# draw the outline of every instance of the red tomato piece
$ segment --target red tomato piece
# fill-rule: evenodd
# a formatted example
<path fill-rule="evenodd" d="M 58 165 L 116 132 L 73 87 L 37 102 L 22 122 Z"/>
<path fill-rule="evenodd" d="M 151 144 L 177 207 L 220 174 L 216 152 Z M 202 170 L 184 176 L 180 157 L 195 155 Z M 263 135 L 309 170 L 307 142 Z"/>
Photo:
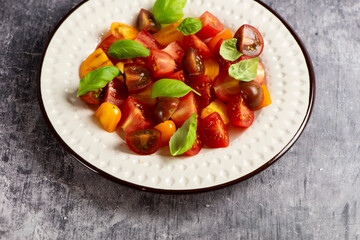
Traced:
<path fill-rule="evenodd" d="M 254 111 L 249 108 L 246 104 L 241 95 L 242 94 L 239 94 L 231 100 L 228 104 L 227 109 L 228 116 L 232 124 L 239 127 L 249 127 L 253 123 L 254 117 Z"/>
<path fill-rule="evenodd" d="M 154 77 L 158 78 L 168 76 L 172 74 L 174 72 L 175 68 L 175 62 L 173 58 L 167 53 L 161 50 L 152 49 L 148 61 L 148 65 Z"/>
<path fill-rule="evenodd" d="M 124 65 L 125 82 L 128 89 L 129 93 L 135 93 L 143 91 L 146 88 L 151 85 L 152 82 L 151 73 L 144 65 L 135 63 L 128 63 Z"/>
<path fill-rule="evenodd" d="M 151 50 L 152 49 L 160 49 L 161 47 L 160 45 L 151 34 L 147 31 L 143 29 L 143 30 L 140 31 L 134 40 L 141 44 L 145 47 Z"/>
<path fill-rule="evenodd" d="M 214 15 L 207 11 L 200 16 L 201 23 L 202 21 L 202 27 L 200 31 L 195 34 L 199 37 L 199 38 L 204 39 L 210 38 L 215 36 L 223 30 L 224 30 L 224 27 L 220 21 Z"/>
<path fill-rule="evenodd" d="M 159 149 L 161 142 L 161 133 L 159 130 L 155 129 L 143 129 L 139 130 L 133 131 L 126 135 L 126 141 L 129 148 L 136 153 L 142 155 L 149 155 L 154 153 Z"/>
<path fill-rule="evenodd" d="M 88 92 L 85 94 L 79 97 L 79 98 L 87 103 L 92 104 L 99 104 L 100 102 L 100 97 L 101 93 L 98 89 L 98 91 L 92 91 Z"/>
<path fill-rule="evenodd" d="M 183 70 L 182 70 L 175 72 L 167 77 L 170 79 L 174 79 L 179 80 L 183 82 L 185 82 L 185 76 Z"/>
<path fill-rule="evenodd" d="M 220 72 L 220 73 L 215 79 L 213 85 L 216 97 L 225 102 L 228 102 L 233 98 L 240 92 L 239 81 L 229 76 L 227 69 Z"/>
<path fill-rule="evenodd" d="M 121 111 L 122 115 L 119 125 L 126 133 L 129 133 L 136 130 L 145 129 L 151 126 L 152 125 L 152 121 L 148 118 L 147 119 L 148 114 L 145 111 L 145 109 L 143 105 L 133 97 L 129 96 L 127 100 L 125 101 L 121 107 Z"/>
<path fill-rule="evenodd" d="M 261 85 L 262 85 L 265 79 L 265 70 L 263 65 L 259 60 L 257 71 L 257 75 L 255 79 L 253 80 L 259 83 Z M 240 57 L 240 61 L 250 59 L 253 57 L 249 57 L 244 55 Z"/>
<path fill-rule="evenodd" d="M 107 53 L 108 49 L 110 48 L 112 44 L 119 40 L 120 39 L 116 37 L 111 34 L 100 43 L 97 48 L 101 48 L 103 51 Z"/>
<path fill-rule="evenodd" d="M 187 151 L 184 154 L 188 156 L 193 156 L 198 154 L 201 150 L 203 146 L 202 147 L 202 143 L 198 134 L 197 135 L 195 141 L 195 142 L 191 148 Z"/>
<path fill-rule="evenodd" d="M 206 75 L 200 75 L 196 76 L 188 76 L 187 80 L 190 86 L 191 87 L 201 94 L 201 96 L 195 94 L 196 99 L 200 110 L 201 110 L 206 107 L 210 104 L 213 98 L 212 87 L 212 81 L 210 77 Z"/>
<path fill-rule="evenodd" d="M 182 69 L 182 59 L 185 53 L 183 49 L 180 45 L 178 41 L 174 41 L 168 45 L 163 49 L 161 50 L 169 54 L 174 60 L 176 65 L 175 67 L 175 71 Z"/>
<path fill-rule="evenodd" d="M 183 97 L 180 98 L 180 102 L 177 109 L 173 114 L 171 118 L 175 123 L 178 127 L 182 126 L 182 125 L 194 112 L 198 114 L 197 103 L 193 92 L 191 92 L 189 93 Z"/>
<path fill-rule="evenodd" d="M 119 107 L 124 103 L 128 96 L 128 92 L 126 86 L 120 79 L 116 78 L 113 79 L 113 80 L 108 83 L 105 87 L 102 92 L 102 97 L 101 102 L 106 102 L 110 103 Z"/>
<path fill-rule="evenodd" d="M 209 58 L 212 56 L 212 52 L 211 51 L 208 47 L 200 38 L 195 35 L 190 35 L 184 37 L 182 42 L 183 48 L 185 52 L 191 47 L 196 50 L 196 51 L 201 57 L 204 60 Z"/>
<path fill-rule="evenodd" d="M 199 127 L 198 127 L 201 140 L 203 143 L 212 148 L 219 148 L 228 147 L 229 145 L 229 137 L 228 132 L 224 123 L 222 119 L 218 113 L 216 112 L 215 112 L 203 119 L 200 119 Z"/>

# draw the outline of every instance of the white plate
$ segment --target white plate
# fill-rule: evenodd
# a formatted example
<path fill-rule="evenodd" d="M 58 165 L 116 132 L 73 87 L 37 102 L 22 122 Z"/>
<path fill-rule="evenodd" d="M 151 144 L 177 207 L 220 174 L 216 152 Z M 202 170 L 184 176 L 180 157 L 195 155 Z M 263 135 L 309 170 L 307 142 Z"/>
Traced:
<path fill-rule="evenodd" d="M 206 9 L 219 18 L 222 23 L 234 33 L 241 24 L 250 24 L 258 28 L 263 35 L 265 44 L 261 59 L 266 69 L 267 77 L 266 81 L 273 101 L 272 105 L 256 112 L 255 120 L 252 126 L 246 130 L 230 129 L 230 147 L 222 149 L 204 149 L 195 157 L 169 157 L 167 148 L 149 156 L 141 156 L 132 153 L 117 133 L 110 134 L 99 127 L 93 116 L 94 110 L 76 97 L 79 81 L 79 67 L 82 62 L 95 48 L 112 23 L 116 21 L 134 25 L 140 8 L 152 9 L 154 0 L 91 0 L 82 3 L 64 18 L 51 39 L 44 54 L 39 80 L 39 100 L 44 115 L 55 135 L 63 146 L 87 167 L 113 180 L 146 190 L 166 192 L 192 192 L 212 189 L 240 181 L 255 174 L 270 165 L 289 149 L 299 136 L 306 124 L 311 111 L 314 97 L 315 80 L 311 62 L 301 42 L 291 28 L 270 8 L 254 0 L 189 0 L 184 10 L 185 16 L 199 17 Z"/>

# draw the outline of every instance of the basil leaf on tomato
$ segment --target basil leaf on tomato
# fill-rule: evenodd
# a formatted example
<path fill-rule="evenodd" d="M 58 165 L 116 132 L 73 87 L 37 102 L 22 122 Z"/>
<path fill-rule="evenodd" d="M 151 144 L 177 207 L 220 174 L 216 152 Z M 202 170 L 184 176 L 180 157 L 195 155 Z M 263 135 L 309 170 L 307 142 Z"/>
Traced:
<path fill-rule="evenodd" d="M 201 30 L 202 26 L 202 22 L 200 20 L 193 18 L 188 17 L 190 18 L 185 18 L 177 28 L 177 30 L 181 32 L 186 36 L 194 34 Z"/>
<path fill-rule="evenodd" d="M 156 1 L 153 7 L 153 14 L 156 22 L 159 23 L 164 24 L 168 24 L 173 23 L 178 21 L 184 16 L 183 12 L 183 8 L 184 8 L 186 4 L 186 0 L 156 0 Z"/>
<path fill-rule="evenodd" d="M 133 40 L 125 39 L 127 40 L 119 40 L 112 44 L 107 53 L 112 57 L 119 60 L 140 57 L 148 57 L 150 54 L 150 50 L 145 47 L 141 44 Z"/>
<path fill-rule="evenodd" d="M 184 153 L 190 149 L 194 144 L 196 139 L 197 123 L 197 114 L 193 113 L 184 123 L 181 127 L 177 129 L 177 130 L 170 139 L 169 146 L 171 155 L 174 156 L 180 155 Z"/>
<path fill-rule="evenodd" d="M 237 80 L 248 82 L 255 79 L 257 75 L 257 71 L 259 59 L 258 57 L 250 59 L 241 61 L 237 63 L 231 65 L 228 71 L 229 75 Z"/>
<path fill-rule="evenodd" d="M 239 52 L 236 46 L 237 40 L 236 38 L 230 38 L 232 39 L 225 40 L 221 45 L 220 50 L 220 54 L 225 60 L 234 61 L 236 60 L 243 55 L 243 54 Z"/>
<path fill-rule="evenodd" d="M 99 68 L 86 74 L 84 78 L 80 80 L 79 87 L 77 94 L 77 97 L 81 96 L 87 93 L 87 92 L 94 91 L 98 90 L 106 86 L 107 83 L 111 81 L 116 77 L 120 75 L 120 71 L 117 67 L 111 66 L 107 66 L 105 67 Z"/>
<path fill-rule="evenodd" d="M 182 97 L 189 93 L 191 91 L 192 91 L 198 95 L 200 96 L 202 95 L 195 90 L 187 85 L 183 82 L 179 80 L 171 79 L 163 79 L 156 81 L 154 85 L 151 92 L 151 98 L 162 97 Z"/>

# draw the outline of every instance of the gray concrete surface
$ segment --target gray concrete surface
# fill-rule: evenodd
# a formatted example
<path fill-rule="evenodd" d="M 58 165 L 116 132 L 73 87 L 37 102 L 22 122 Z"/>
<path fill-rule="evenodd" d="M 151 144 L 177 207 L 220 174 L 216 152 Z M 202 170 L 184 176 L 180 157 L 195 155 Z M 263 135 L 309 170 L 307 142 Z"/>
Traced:
<path fill-rule="evenodd" d="M 304 132 L 294 147 L 272 166 L 259 174 L 241 183 L 215 191 L 191 195 L 165 195 L 143 192 L 113 183 L 93 173 L 84 167 L 65 151 L 54 138 L 42 117 L 38 104 L 36 90 L 37 73 L 44 44 L 58 21 L 81 0 L 16 0 L 0 0 L 0 159 L 0 239 L 360 239 L 360 209 L 357 205 L 360 198 L 360 106 L 359 102 L 360 84 L 359 80 L 360 70 L 360 0 L 326 0 L 322 1 L 306 0 L 264 0 L 282 15 L 294 28 L 303 40 L 311 56 L 317 77 L 317 95 L 313 114 Z"/>

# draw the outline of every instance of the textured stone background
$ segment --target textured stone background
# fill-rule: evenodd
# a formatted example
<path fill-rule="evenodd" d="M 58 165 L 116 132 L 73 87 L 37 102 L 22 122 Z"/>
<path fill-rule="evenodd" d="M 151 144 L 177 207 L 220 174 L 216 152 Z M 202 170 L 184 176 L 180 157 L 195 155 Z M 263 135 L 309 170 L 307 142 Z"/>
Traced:
<path fill-rule="evenodd" d="M 246 181 L 217 191 L 191 195 L 165 195 L 143 192 L 113 183 L 93 173 L 81 165 L 62 148 L 54 138 L 42 117 L 38 106 L 36 89 L 37 73 L 43 47 L 58 21 L 81 0 L 0 0 L 0 94 L 0 239 L 360 239 L 360 208 L 356 205 L 360 197 L 360 125 L 359 83 L 360 67 L 360 0 L 325 0 L 321 1 L 305 0 L 264 0 L 289 22 L 304 41 L 312 58 L 317 78 L 317 95 L 312 117 L 303 134 L 293 148 L 271 167 Z"/>

